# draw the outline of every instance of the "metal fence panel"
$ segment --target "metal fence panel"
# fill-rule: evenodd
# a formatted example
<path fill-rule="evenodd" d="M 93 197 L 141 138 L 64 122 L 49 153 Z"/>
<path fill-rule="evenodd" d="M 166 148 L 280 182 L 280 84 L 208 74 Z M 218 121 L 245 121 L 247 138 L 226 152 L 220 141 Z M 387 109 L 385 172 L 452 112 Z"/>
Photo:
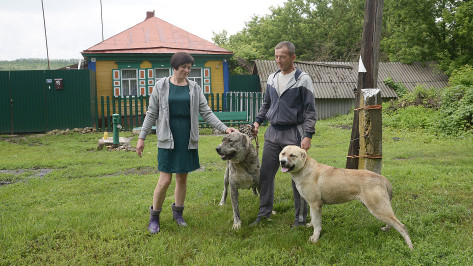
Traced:
<path fill-rule="evenodd" d="M 11 89 L 11 99 L 13 102 L 11 110 L 12 124 L 11 132 L 17 133 L 34 132 L 42 132 L 46 131 L 46 118 L 45 95 L 45 88 L 44 71 L 10 71 L 10 75 L 9 77 Z"/>
<path fill-rule="evenodd" d="M 10 91 L 9 72 L 0 72 L 0 115 L 1 113 L 0 122 L 0 133 L 9 133 L 11 129 L 11 98 Z"/>
<path fill-rule="evenodd" d="M 229 82 L 229 91 L 232 92 L 261 92 L 260 80 L 258 75 L 230 75 Z"/>
<path fill-rule="evenodd" d="M 47 125 L 47 130 L 73 128 L 80 128 L 90 126 L 92 126 L 91 98 L 90 87 L 90 77 L 89 70 L 56 70 L 52 71 L 45 71 L 45 79 L 53 79 L 53 83 L 55 78 L 62 78 L 63 82 L 63 89 L 48 88 L 46 89 Z"/>
<path fill-rule="evenodd" d="M 92 101 L 95 94 L 95 75 L 93 71 L 87 70 L 39 70 L 34 71 L 0 71 L 0 94 L 2 101 L 0 133 L 18 133 L 41 132 L 54 129 L 63 129 L 79 127 L 93 126 L 93 114 L 95 106 Z M 62 89 L 56 89 L 55 83 L 55 79 L 62 79 Z"/>

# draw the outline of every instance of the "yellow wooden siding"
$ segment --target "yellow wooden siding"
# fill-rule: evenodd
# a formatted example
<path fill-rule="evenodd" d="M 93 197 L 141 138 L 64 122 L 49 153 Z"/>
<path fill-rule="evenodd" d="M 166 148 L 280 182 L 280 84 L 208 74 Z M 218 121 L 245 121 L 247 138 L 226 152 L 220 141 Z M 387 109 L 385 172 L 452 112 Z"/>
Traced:
<path fill-rule="evenodd" d="M 205 65 L 205 67 L 207 67 L 211 68 L 211 92 L 214 93 L 218 93 L 220 94 L 224 92 L 224 88 L 223 69 L 223 62 L 221 61 L 208 61 Z"/>
<path fill-rule="evenodd" d="M 108 96 L 113 97 L 113 87 L 112 74 L 112 70 L 118 68 L 117 64 L 113 61 L 97 61 L 96 64 L 96 69 L 97 91 L 97 96 L 100 101 L 100 96 Z"/>

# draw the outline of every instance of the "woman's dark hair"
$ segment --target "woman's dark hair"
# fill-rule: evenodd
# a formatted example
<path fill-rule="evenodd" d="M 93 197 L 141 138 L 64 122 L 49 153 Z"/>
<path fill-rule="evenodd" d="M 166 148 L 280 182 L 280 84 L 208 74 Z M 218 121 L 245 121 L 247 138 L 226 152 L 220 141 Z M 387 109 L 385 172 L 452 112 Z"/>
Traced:
<path fill-rule="evenodd" d="M 181 65 L 189 63 L 194 64 L 194 59 L 190 54 L 183 52 L 176 52 L 172 57 L 170 61 L 171 67 L 173 67 L 173 69 L 177 70 Z"/>

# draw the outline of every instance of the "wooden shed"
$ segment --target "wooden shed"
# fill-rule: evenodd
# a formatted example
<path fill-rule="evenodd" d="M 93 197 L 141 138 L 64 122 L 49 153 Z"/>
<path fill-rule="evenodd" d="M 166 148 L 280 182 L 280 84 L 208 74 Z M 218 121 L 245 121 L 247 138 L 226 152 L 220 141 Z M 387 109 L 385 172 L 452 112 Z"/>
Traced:
<path fill-rule="evenodd" d="M 304 71 L 310 75 L 314 84 L 315 90 L 315 95 L 318 119 L 328 118 L 338 114 L 348 114 L 353 108 L 355 101 L 355 92 L 358 76 L 358 62 L 304 62 L 296 61 L 295 66 Z M 383 82 L 386 78 L 390 77 L 396 82 L 402 82 L 411 92 L 417 85 L 424 85 L 430 88 L 435 88 L 440 89 L 448 86 L 448 77 L 443 73 L 436 69 L 433 63 L 423 64 L 419 63 L 407 64 L 388 62 L 380 62 L 378 74 L 378 88 L 381 89 L 383 100 L 393 99 L 398 97 L 395 91 L 387 86 Z M 264 92 L 268 76 L 279 69 L 274 60 L 256 60 L 253 69 L 253 74 L 258 75 L 260 79 L 261 91 Z"/>

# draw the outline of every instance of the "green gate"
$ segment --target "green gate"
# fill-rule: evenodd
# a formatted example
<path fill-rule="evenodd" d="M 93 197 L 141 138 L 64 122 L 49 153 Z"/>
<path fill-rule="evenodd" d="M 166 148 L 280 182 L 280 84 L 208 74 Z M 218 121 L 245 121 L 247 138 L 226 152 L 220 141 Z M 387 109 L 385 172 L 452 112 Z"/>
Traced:
<path fill-rule="evenodd" d="M 43 132 L 55 129 L 77 128 L 90 126 L 94 125 L 93 116 L 95 105 L 91 102 L 95 97 L 95 72 L 88 70 L 42 70 L 38 71 L 0 71 L 0 78 L 1 118 L 0 129 L 0 133 L 10 133 Z"/>

